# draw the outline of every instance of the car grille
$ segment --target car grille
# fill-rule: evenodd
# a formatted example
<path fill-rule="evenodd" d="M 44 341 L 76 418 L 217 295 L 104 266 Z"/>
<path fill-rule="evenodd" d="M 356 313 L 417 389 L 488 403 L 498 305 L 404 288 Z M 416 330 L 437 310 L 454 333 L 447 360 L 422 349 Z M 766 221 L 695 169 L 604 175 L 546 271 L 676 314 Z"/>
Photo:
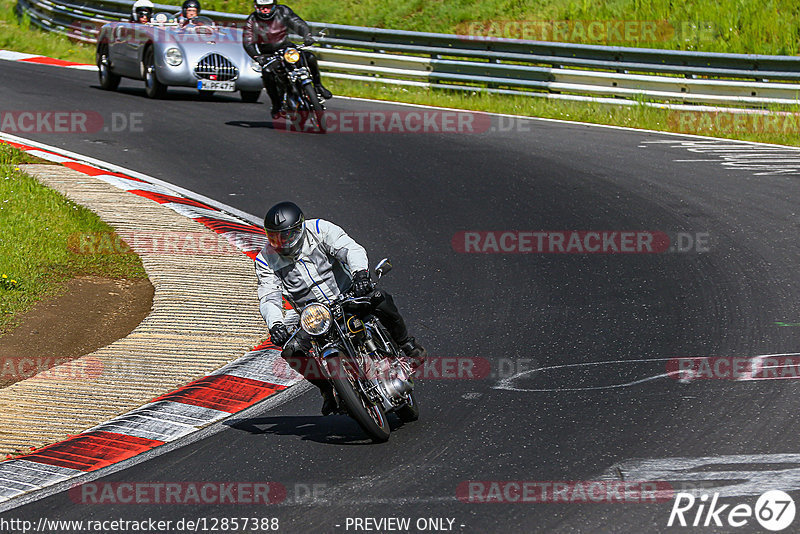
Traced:
<path fill-rule="evenodd" d="M 194 72 L 197 77 L 201 79 L 223 81 L 235 80 L 238 76 L 238 69 L 228 58 L 216 53 L 212 53 L 202 58 L 195 67 Z"/>

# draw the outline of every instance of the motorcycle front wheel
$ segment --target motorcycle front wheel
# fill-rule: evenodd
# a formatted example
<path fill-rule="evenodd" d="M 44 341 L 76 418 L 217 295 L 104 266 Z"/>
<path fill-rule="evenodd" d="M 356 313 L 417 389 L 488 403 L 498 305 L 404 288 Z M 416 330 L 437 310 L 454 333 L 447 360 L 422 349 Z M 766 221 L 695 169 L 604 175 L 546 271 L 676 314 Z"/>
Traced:
<path fill-rule="evenodd" d="M 304 92 L 311 109 L 311 114 L 315 122 L 316 126 L 321 133 L 326 133 L 327 129 L 327 125 L 325 119 L 325 111 L 320 101 L 313 84 L 310 83 L 304 86 Z"/>
<path fill-rule="evenodd" d="M 402 422 L 407 423 L 415 421 L 419 419 L 419 406 L 416 401 L 413 392 L 409 394 L 409 402 L 405 405 L 397 409 L 395 412 Z"/>
<path fill-rule="evenodd" d="M 381 406 L 373 405 L 356 390 L 354 383 L 357 371 L 349 360 L 341 356 L 334 356 L 328 359 L 329 369 L 332 369 L 331 375 L 335 377 L 331 380 L 340 400 L 346 408 L 349 414 L 360 426 L 373 442 L 384 442 L 388 440 L 391 432 L 384 410 Z"/>

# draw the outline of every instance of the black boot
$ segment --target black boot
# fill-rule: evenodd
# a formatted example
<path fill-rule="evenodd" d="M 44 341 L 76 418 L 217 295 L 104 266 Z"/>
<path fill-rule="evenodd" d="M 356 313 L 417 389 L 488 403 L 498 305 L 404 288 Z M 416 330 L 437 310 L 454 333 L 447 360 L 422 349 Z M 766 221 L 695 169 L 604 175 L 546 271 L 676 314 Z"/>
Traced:
<path fill-rule="evenodd" d="M 323 404 L 321 410 L 322 415 L 325 416 L 334 413 L 338 410 L 338 406 L 332 389 L 322 390 Z"/>
<path fill-rule="evenodd" d="M 408 359 L 410 364 L 413 369 L 420 367 L 426 359 L 427 354 L 425 349 L 415 341 L 414 337 L 409 337 L 406 341 L 399 346 Z"/>
<path fill-rule="evenodd" d="M 331 92 L 320 83 L 319 84 L 315 84 L 315 89 L 318 94 L 322 96 L 322 98 L 326 100 L 330 100 L 333 96 Z"/>

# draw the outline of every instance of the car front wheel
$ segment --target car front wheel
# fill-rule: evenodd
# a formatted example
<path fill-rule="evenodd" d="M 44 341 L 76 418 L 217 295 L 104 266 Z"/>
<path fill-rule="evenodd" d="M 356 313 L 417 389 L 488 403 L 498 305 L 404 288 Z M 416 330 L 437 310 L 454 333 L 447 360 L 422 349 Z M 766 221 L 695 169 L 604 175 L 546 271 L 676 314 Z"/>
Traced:
<path fill-rule="evenodd" d="M 109 48 L 107 42 L 102 42 L 98 45 L 97 56 L 97 61 L 99 81 L 101 88 L 105 90 L 116 90 L 120 83 L 121 77 L 115 74 L 111 71 L 109 59 Z"/>
<path fill-rule="evenodd" d="M 145 94 L 148 98 L 159 99 L 165 96 L 167 89 L 167 85 L 163 84 L 158 80 L 154 56 L 154 51 L 153 47 L 149 47 L 145 53 L 144 60 Z"/>

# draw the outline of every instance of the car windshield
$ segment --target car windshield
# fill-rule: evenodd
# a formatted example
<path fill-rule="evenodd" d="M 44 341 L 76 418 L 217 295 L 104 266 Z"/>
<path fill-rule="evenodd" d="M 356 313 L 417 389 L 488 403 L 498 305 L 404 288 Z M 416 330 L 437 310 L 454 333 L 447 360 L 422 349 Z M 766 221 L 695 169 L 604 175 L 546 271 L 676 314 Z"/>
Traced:
<path fill-rule="evenodd" d="M 195 27 L 193 28 L 206 27 L 213 27 L 215 24 L 213 20 L 208 17 L 204 16 L 198 16 L 191 19 L 187 19 L 184 23 L 187 28 Z"/>

